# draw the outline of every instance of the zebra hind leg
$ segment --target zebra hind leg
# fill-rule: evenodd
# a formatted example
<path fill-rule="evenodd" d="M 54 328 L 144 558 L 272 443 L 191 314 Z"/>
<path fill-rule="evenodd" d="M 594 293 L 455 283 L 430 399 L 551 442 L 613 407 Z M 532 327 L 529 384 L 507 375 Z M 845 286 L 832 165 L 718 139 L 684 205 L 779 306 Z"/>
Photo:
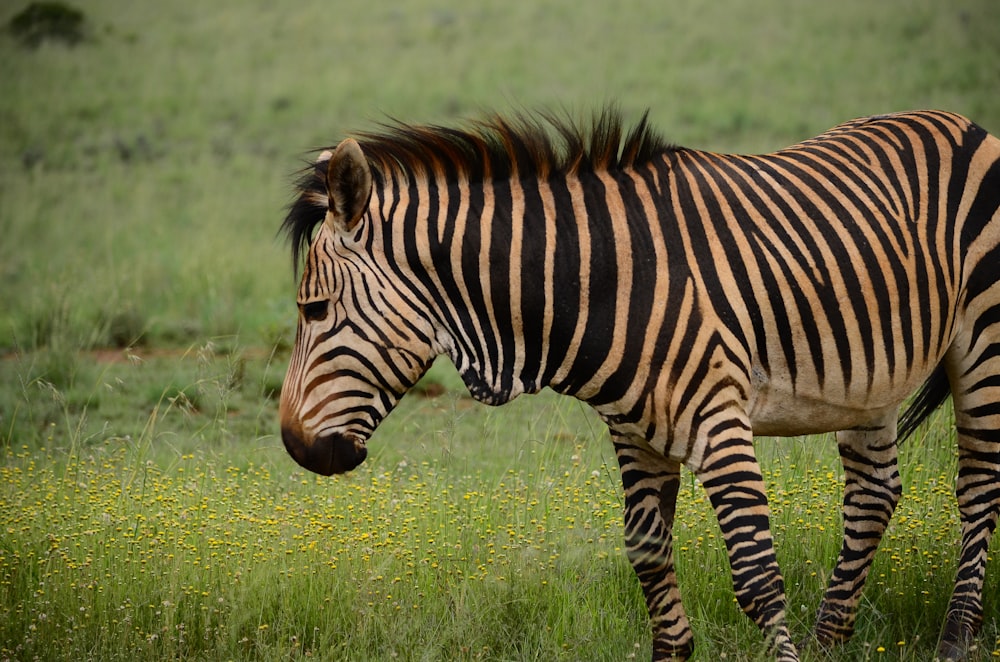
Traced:
<path fill-rule="evenodd" d="M 614 441 L 617 458 L 620 465 L 625 497 L 625 542 L 628 556 L 642 587 L 646 600 L 653 632 L 653 660 L 686 660 L 693 653 L 694 643 L 690 625 L 682 606 L 675 573 L 672 544 L 672 529 L 679 482 L 679 464 L 668 460 L 653 450 L 643 441 L 632 442 L 628 439 L 616 437 Z"/>
<path fill-rule="evenodd" d="M 961 521 L 962 539 L 954 587 L 947 612 L 938 651 L 939 658 L 947 660 L 962 660 L 980 629 L 983 618 L 982 595 L 989 543 L 1000 516 L 1000 322 L 995 322 L 995 296 L 985 296 L 994 291 L 995 287 L 986 289 L 984 295 L 973 297 L 966 313 L 970 318 L 992 322 L 974 325 L 971 333 L 961 333 L 945 357 L 953 398 L 958 441 L 958 472 L 956 494 Z"/>
<path fill-rule="evenodd" d="M 863 428 L 838 432 L 838 446 L 845 473 L 843 504 L 844 537 L 841 551 L 819 608 L 813 637 L 820 646 L 827 647 L 847 641 L 853 634 L 857 607 L 861 593 L 879 543 L 903 492 L 897 462 L 896 415 L 893 411 L 884 420 Z"/>
<path fill-rule="evenodd" d="M 982 595 L 989 541 L 996 527 L 1000 510 L 1000 430 L 996 427 L 983 427 L 983 422 L 966 413 L 957 413 L 959 453 L 956 493 L 961 518 L 962 540 L 955 585 L 948 609 L 939 649 L 940 658 L 946 660 L 962 660 L 984 621 Z M 999 409 L 994 403 L 989 409 Z"/>

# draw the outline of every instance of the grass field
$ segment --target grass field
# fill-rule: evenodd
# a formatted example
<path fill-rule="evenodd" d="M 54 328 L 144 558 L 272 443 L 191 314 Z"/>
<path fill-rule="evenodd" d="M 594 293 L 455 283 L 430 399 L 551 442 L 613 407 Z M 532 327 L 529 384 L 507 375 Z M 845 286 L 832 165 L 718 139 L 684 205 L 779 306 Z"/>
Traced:
<path fill-rule="evenodd" d="M 722 151 L 767 151 L 800 140 L 850 117 L 924 106 L 957 111 L 1000 133 L 1000 4 L 987 0 L 812 3 L 697 3 L 461 2 L 420 0 L 383 7 L 352 1 L 132 3 L 116 0 L 76 1 L 86 17 L 82 42 L 24 47 L 5 27 L 28 2 L 0 4 L 0 303 L 0 659 L 387 659 L 612 660 L 649 657 L 650 641 L 642 595 L 622 550 L 620 483 L 606 432 L 581 404 L 546 393 L 493 411 L 471 402 L 450 367 L 442 363 L 379 429 L 368 461 L 354 474 L 329 480 L 300 472 L 278 440 L 276 402 L 296 318 L 289 251 L 276 236 L 296 169 L 312 149 L 385 118 L 446 123 L 490 109 L 564 107 L 581 114 L 612 100 L 631 118 L 648 108 L 655 127 L 678 144 Z M 933 650 L 951 586 L 959 530 L 954 503 L 954 441 L 945 409 L 903 449 L 905 495 L 869 579 L 855 639 L 841 651 L 806 653 L 815 660 L 927 660 Z M 833 442 L 823 438 L 760 442 L 794 635 L 806 636 L 839 546 L 840 469 Z M 696 632 L 699 659 L 758 659 L 762 638 L 734 605 L 719 530 L 698 486 L 685 474 L 677 534 L 681 586 Z M 994 552 L 987 576 L 987 622 L 973 659 L 1000 657 L 1000 569 Z"/>

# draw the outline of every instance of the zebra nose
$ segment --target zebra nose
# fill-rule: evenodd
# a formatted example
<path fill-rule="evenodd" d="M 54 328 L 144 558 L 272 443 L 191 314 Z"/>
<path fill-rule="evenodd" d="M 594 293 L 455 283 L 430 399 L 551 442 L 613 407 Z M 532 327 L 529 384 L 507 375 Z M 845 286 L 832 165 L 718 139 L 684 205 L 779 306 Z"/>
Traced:
<path fill-rule="evenodd" d="M 364 440 L 358 437 L 336 433 L 317 437 L 310 443 L 306 442 L 303 435 L 292 427 L 282 426 L 282 439 L 287 451 L 299 465 L 313 472 L 327 476 L 346 472 L 355 468 L 363 462 L 368 454 Z"/>

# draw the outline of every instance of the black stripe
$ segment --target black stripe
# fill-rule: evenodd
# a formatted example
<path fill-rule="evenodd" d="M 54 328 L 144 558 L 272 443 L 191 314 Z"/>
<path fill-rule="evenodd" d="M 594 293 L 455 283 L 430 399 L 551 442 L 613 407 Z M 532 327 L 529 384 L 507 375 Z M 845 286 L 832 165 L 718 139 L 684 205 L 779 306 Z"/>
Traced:
<path fill-rule="evenodd" d="M 615 313 L 618 279 L 614 240 L 603 184 L 596 176 L 585 174 L 580 180 L 587 217 L 579 222 L 587 222 L 589 233 L 590 262 L 585 267 L 590 277 L 585 329 L 577 350 L 576 358 L 560 388 L 572 392 L 579 389 L 590 381 L 609 353 L 614 335 Z"/>
<path fill-rule="evenodd" d="M 460 299 L 456 300 L 459 318 L 458 326 L 462 331 L 462 336 L 468 338 L 471 345 L 466 347 L 465 353 L 478 368 L 480 375 L 484 374 L 487 364 L 484 337 L 480 333 L 491 333 L 488 324 L 487 306 L 482 288 L 480 251 L 482 244 L 483 219 L 485 199 L 485 187 L 489 184 L 477 184 L 470 186 L 469 192 L 468 219 L 461 239 L 461 279 L 466 289 L 469 300 L 469 309 L 460 304 Z M 477 319 L 484 328 L 480 331 L 474 327 Z M 471 377 L 466 373 L 463 377 Z"/>
<path fill-rule="evenodd" d="M 983 231 L 990 222 L 997 209 L 1000 192 L 1000 161 L 994 161 L 984 175 L 964 223 L 960 240 L 962 249 L 966 249 Z M 952 176 L 948 202 L 949 218 L 955 218 L 968 178 L 968 170 L 973 156 L 988 136 L 983 129 L 973 124 L 963 136 L 964 140 L 960 149 L 955 153 L 951 162 Z M 994 270 L 996 263 L 983 259 L 979 264 L 987 263 Z"/>
<path fill-rule="evenodd" d="M 493 181 L 494 207 L 494 217 L 487 220 L 491 236 L 489 256 L 490 295 L 499 337 L 492 341 L 488 338 L 483 338 L 490 364 L 497 372 L 501 394 L 510 394 L 512 386 L 515 350 L 515 338 L 511 323 L 511 311 L 514 304 L 510 295 L 510 283 L 512 228 L 512 198 L 510 182 L 506 179 Z M 487 316 L 481 316 L 480 320 L 484 334 L 491 332 Z M 504 365 L 498 364 L 501 346 L 504 354 Z M 476 280 L 479 274 L 465 274 Z M 520 218 L 513 222 L 521 222 Z"/>
<path fill-rule="evenodd" d="M 574 217 L 571 197 L 565 177 L 549 181 L 557 217 L 555 221 L 556 229 L 554 261 L 554 280 L 550 294 L 553 316 L 552 328 L 548 339 L 548 350 L 545 372 L 541 381 L 561 391 L 562 385 L 552 384 L 553 376 L 567 356 L 580 313 L 581 291 L 581 257 L 578 224 L 584 221 Z"/>
<path fill-rule="evenodd" d="M 520 184 L 523 190 L 525 219 L 514 219 L 515 223 L 522 222 L 522 243 L 520 255 L 510 255 L 510 260 L 518 262 L 514 268 L 519 269 L 521 284 L 520 301 L 511 305 L 519 305 L 522 322 L 522 335 L 520 344 L 524 359 L 520 377 L 528 392 L 534 392 L 538 387 L 541 364 L 546 342 L 544 337 L 545 291 L 545 257 L 547 243 L 556 239 L 546 236 L 546 218 L 537 180 L 522 180 Z"/>
<path fill-rule="evenodd" d="M 630 246 L 632 285 L 628 301 L 628 311 L 622 361 L 602 385 L 601 390 L 593 399 L 595 406 L 622 399 L 634 381 L 639 364 L 643 361 L 644 342 L 654 304 L 657 279 L 657 269 L 661 266 L 655 263 L 656 253 L 649 224 L 656 221 L 647 217 L 640 195 L 631 177 L 619 175 L 616 179 L 620 196 L 624 203 Z"/>

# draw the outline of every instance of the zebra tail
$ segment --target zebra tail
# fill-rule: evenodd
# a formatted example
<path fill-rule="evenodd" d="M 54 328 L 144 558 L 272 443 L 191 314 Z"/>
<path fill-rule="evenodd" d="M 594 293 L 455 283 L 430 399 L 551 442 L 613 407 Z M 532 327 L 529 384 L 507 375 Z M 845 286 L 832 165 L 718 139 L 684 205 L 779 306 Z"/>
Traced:
<path fill-rule="evenodd" d="M 921 387 L 909 406 L 902 415 L 897 426 L 897 443 L 902 443 L 907 438 L 947 399 L 951 392 L 949 382 L 943 366 L 939 365 Z"/>

